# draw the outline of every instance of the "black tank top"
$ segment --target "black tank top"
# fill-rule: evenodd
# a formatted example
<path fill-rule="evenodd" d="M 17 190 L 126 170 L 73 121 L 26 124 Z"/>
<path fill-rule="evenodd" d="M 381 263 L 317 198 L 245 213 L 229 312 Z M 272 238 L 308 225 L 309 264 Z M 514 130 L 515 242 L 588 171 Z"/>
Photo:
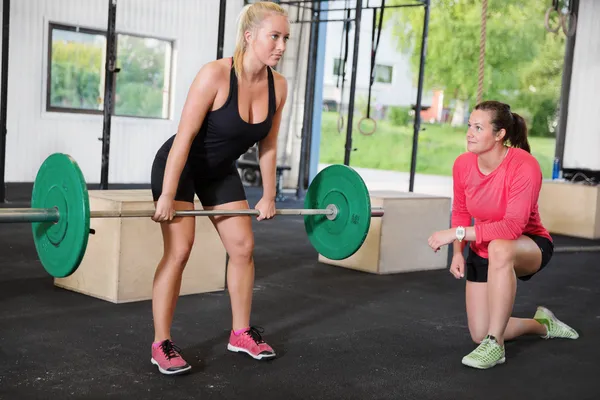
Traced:
<path fill-rule="evenodd" d="M 239 113 L 238 102 L 238 82 L 233 66 L 230 73 L 230 82 L 228 98 L 223 106 L 216 110 L 208 112 L 198 134 L 193 140 L 188 157 L 188 164 L 193 170 L 195 175 L 213 176 L 228 172 L 240 156 L 256 143 L 265 138 L 271 129 L 273 117 L 276 110 L 276 99 L 273 72 L 268 66 L 268 115 L 264 121 L 257 123 L 249 123 L 243 120 Z M 166 158 L 170 149 L 175 136 L 173 136 L 163 145 L 160 152 Z"/>

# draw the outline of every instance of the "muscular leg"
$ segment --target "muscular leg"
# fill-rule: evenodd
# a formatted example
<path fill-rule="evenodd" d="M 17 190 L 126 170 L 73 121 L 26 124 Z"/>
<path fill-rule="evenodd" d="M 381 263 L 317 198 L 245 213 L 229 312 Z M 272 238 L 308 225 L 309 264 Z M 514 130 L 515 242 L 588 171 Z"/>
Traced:
<path fill-rule="evenodd" d="M 475 368 L 486 369 L 505 362 L 504 341 L 526 334 L 536 334 L 544 338 L 559 337 L 577 339 L 579 334 L 573 329 L 556 318 L 551 311 L 539 306 L 533 319 L 511 318 L 516 291 L 516 277 L 531 275 L 539 270 L 541 263 L 541 250 L 533 240 L 528 237 L 523 236 L 515 240 L 493 240 L 488 247 L 488 275 L 486 283 L 467 282 L 466 291 L 466 299 L 470 333 L 474 341 L 481 344 L 462 359 L 463 364 Z M 487 335 L 493 336 L 495 340 L 486 338 Z"/>
<path fill-rule="evenodd" d="M 466 305 L 469 329 L 472 340 L 476 343 L 480 343 L 488 333 L 489 329 L 489 314 L 490 314 L 488 302 L 488 283 L 484 282 L 473 282 L 467 281 L 466 288 Z M 504 340 L 510 340 L 519 336 L 527 334 L 536 334 L 542 336 L 546 334 L 546 329 L 543 325 L 532 319 L 527 319 L 511 317 L 509 320 L 504 333 Z"/>
<path fill-rule="evenodd" d="M 526 236 L 522 236 L 515 240 L 493 240 L 488 247 L 489 262 L 488 273 L 488 292 L 489 324 L 488 333 L 496 338 L 499 344 L 503 345 L 505 339 L 513 338 L 530 330 L 543 336 L 546 332 L 545 327 L 535 321 L 520 320 L 516 319 L 508 326 L 514 303 L 516 293 L 517 277 L 532 274 L 539 270 L 542 258 L 540 249 L 532 239 Z"/>
<path fill-rule="evenodd" d="M 465 293 L 466 307 L 469 331 L 472 339 L 475 343 L 480 343 L 487 334 L 489 325 L 488 293 L 486 282 L 477 282 L 467 281 Z"/>
<path fill-rule="evenodd" d="M 195 228 L 195 218 L 176 218 L 169 222 L 161 222 L 164 246 L 164 254 L 157 268 L 154 276 L 152 305 L 155 331 L 155 343 L 171 338 L 170 330 L 177 301 L 181 286 L 182 274 L 189 257 L 194 240 Z M 175 210 L 193 210 L 193 203 L 174 201 Z"/>
<path fill-rule="evenodd" d="M 254 239 L 251 216 L 215 216 L 210 218 L 217 230 L 224 245 L 229 257 L 227 269 L 227 281 L 232 310 L 232 327 L 234 331 L 249 327 L 254 280 L 254 264 L 253 259 Z M 247 201 L 236 201 L 212 207 L 204 207 L 208 209 L 245 209 L 249 208 Z"/>

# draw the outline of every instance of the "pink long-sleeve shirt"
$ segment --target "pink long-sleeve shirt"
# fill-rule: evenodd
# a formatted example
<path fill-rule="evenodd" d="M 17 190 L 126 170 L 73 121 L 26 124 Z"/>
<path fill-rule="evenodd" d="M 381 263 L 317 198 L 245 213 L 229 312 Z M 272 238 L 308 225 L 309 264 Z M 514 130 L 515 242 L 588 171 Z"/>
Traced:
<path fill-rule="evenodd" d="M 477 155 L 469 152 L 461 154 L 456 160 L 453 167 L 454 197 L 452 209 L 452 227 L 471 226 L 471 217 L 474 221 L 476 240 L 471 242 L 471 249 L 481 257 L 488 258 L 487 248 L 490 241 L 497 239 L 514 240 L 524 234 L 538 235 L 552 240 L 551 236 L 542 224 L 538 209 L 538 199 L 542 181 L 542 173 L 538 162 L 530 153 L 518 148 L 510 148 L 506 156 L 498 167 L 488 175 L 484 175 L 480 170 L 477 163 Z"/>

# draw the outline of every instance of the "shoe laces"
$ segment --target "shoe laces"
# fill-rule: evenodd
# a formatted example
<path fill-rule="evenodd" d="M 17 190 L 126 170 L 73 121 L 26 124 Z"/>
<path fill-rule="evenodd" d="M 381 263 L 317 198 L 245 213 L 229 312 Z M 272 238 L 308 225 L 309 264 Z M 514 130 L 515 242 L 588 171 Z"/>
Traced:
<path fill-rule="evenodd" d="M 161 343 L 160 347 L 164 354 L 167 359 L 169 360 L 173 358 L 180 357 L 181 352 L 182 352 L 180 348 L 173 343 L 173 342 L 169 340 L 166 340 Z"/>
<path fill-rule="evenodd" d="M 502 347 L 497 343 L 496 339 L 492 336 L 489 335 L 483 339 L 478 347 L 473 351 L 472 356 L 483 361 L 488 361 L 499 353 L 501 352 Z"/>
<path fill-rule="evenodd" d="M 256 344 L 261 344 L 265 343 L 265 342 L 262 337 L 261 333 L 263 333 L 264 329 L 260 327 L 256 327 L 252 326 L 244 333 L 246 334 L 252 338 Z"/>

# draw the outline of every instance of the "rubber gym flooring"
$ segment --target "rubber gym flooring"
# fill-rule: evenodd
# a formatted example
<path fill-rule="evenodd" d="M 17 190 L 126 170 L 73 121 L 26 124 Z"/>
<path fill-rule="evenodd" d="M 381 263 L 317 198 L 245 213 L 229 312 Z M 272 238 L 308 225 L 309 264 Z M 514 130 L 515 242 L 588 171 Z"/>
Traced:
<path fill-rule="evenodd" d="M 463 367 L 460 359 L 474 348 L 469 337 L 464 306 L 464 282 L 455 281 L 446 270 L 379 276 L 320 264 L 306 236 L 301 217 L 281 217 L 275 220 L 255 223 L 256 247 L 256 277 L 252 324 L 264 327 L 266 340 L 278 351 L 278 359 L 264 363 L 225 350 L 231 321 L 228 293 L 224 292 L 180 297 L 172 333 L 193 368 L 189 375 L 174 377 L 162 376 L 150 362 L 150 343 L 153 338 L 150 301 L 118 305 L 54 287 L 51 279 L 37 261 L 29 224 L 0 224 L 0 398 L 5 399 L 420 399 L 597 399 L 600 352 L 598 337 L 600 333 L 600 266 L 598 253 L 557 254 L 546 269 L 528 283 L 519 283 L 514 315 L 532 317 L 538 304 L 544 304 L 581 333 L 579 340 L 543 340 L 537 337 L 524 337 L 507 344 L 507 363 L 485 371 Z M 31 186 L 8 185 L 9 207 L 27 207 Z M 557 245 L 579 244 L 587 241 L 556 237 Z M 250 203 L 254 205 L 261 192 L 248 187 Z M 300 203 L 290 199 L 278 207 L 302 207 Z"/>

